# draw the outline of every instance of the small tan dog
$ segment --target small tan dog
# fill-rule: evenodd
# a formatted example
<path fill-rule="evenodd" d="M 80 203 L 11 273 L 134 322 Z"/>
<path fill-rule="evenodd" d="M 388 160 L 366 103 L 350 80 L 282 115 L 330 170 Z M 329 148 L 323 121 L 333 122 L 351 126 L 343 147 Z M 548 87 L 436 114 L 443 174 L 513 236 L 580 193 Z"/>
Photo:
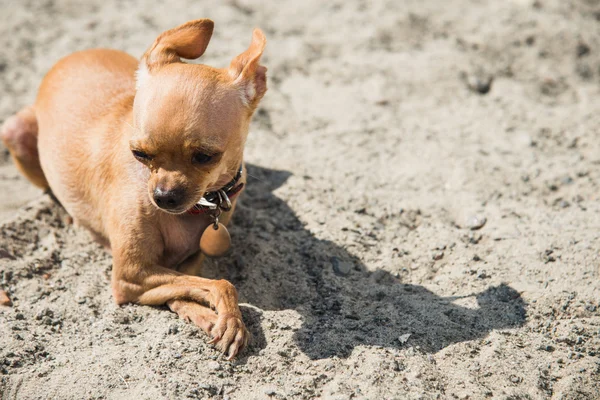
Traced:
<path fill-rule="evenodd" d="M 242 190 L 245 179 L 242 157 L 251 117 L 266 89 L 266 68 L 259 64 L 266 42 L 262 31 L 255 29 L 249 49 L 233 59 L 227 70 L 185 63 L 180 58 L 196 59 L 204 53 L 213 32 L 213 21 L 202 19 L 189 22 L 160 35 L 140 61 L 121 51 L 100 49 L 77 52 L 59 61 L 43 80 L 35 104 L 22 110 L 7 120 L 2 129 L 2 138 L 20 171 L 37 186 L 51 190 L 75 221 L 89 229 L 113 254 L 112 289 L 117 304 L 130 302 L 147 305 L 166 305 L 184 319 L 190 320 L 209 334 L 216 345 L 232 359 L 247 344 L 248 336 L 238 305 L 237 291 L 229 281 L 205 279 L 197 276 L 204 253 L 220 254 L 229 247 L 229 236 L 225 227 L 235 206 L 234 196 Z"/>

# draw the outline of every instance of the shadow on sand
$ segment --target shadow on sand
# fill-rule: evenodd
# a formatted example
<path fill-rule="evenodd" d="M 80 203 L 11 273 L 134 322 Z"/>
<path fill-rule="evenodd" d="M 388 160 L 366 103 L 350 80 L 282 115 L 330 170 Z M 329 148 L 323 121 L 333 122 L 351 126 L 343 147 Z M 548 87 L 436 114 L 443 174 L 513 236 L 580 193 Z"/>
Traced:
<path fill-rule="evenodd" d="M 303 318 L 302 327 L 293 334 L 299 348 L 313 360 L 334 356 L 347 357 L 357 345 L 374 345 L 395 348 L 419 345 L 422 352 L 436 352 L 454 343 L 481 338 L 492 330 L 522 326 L 526 320 L 525 303 L 513 288 L 503 284 L 472 295 L 479 306 L 470 308 L 454 304 L 455 298 L 440 297 L 420 285 L 403 284 L 385 270 L 369 272 L 361 262 L 335 243 L 318 239 L 305 229 L 294 212 L 272 192 L 285 183 L 291 173 L 248 165 L 249 177 L 248 187 L 233 219 L 232 234 L 235 248 L 230 256 L 217 261 L 209 261 L 206 266 L 207 276 L 228 278 L 239 289 L 241 301 L 249 303 L 263 310 L 296 310 Z M 261 311 L 248 307 L 243 307 L 244 318 L 254 337 L 248 353 L 252 354 L 267 346 L 260 323 Z M 331 261 L 353 266 L 347 275 L 334 273 Z M 408 339 L 402 344 L 398 337 L 408 335 Z"/>

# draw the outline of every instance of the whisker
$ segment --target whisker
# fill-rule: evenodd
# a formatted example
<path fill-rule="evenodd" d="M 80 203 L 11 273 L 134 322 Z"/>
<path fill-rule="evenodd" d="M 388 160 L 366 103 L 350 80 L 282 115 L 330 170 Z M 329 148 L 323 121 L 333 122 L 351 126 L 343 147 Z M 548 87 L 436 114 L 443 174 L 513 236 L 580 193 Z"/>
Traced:
<path fill-rule="evenodd" d="M 261 182 L 265 182 L 265 180 L 255 175 L 250 174 L 247 170 L 246 172 L 247 176 L 257 180 Z"/>
<path fill-rule="evenodd" d="M 135 127 L 132 125 L 127 121 L 124 122 L 131 128 L 131 129 L 135 131 Z"/>

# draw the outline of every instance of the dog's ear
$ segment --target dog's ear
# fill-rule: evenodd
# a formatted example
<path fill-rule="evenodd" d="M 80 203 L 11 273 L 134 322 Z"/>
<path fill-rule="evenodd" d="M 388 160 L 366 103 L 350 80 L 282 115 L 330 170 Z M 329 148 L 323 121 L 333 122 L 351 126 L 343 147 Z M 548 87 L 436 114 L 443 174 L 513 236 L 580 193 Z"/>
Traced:
<path fill-rule="evenodd" d="M 248 49 L 244 52 L 232 60 L 228 72 L 234 82 L 241 90 L 242 99 L 244 103 L 252 108 L 256 107 L 259 101 L 263 96 L 267 90 L 266 79 L 266 74 L 267 68 L 259 64 L 262 55 L 266 44 L 266 39 L 263 33 L 259 28 L 253 31 L 252 41 Z"/>
<path fill-rule="evenodd" d="M 137 74 L 137 86 L 139 87 L 147 74 L 164 65 L 175 62 L 181 62 L 180 58 L 190 59 L 194 59 L 198 58 L 205 52 L 213 32 L 214 24 L 210 19 L 201 19 L 190 21 L 177 27 L 164 32 L 158 36 L 153 44 L 142 57 L 140 67 Z"/>

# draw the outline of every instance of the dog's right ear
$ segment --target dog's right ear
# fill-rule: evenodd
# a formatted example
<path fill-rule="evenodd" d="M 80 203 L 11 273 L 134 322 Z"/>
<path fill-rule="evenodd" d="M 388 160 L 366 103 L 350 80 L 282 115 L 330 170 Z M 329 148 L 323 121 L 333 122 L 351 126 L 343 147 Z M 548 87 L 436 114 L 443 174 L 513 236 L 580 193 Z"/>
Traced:
<path fill-rule="evenodd" d="M 164 32 L 158 36 L 154 43 L 146 52 L 142 57 L 140 65 L 137 74 L 137 88 L 139 88 L 148 74 L 164 65 L 175 62 L 181 62 L 180 58 L 190 59 L 194 59 L 198 58 L 205 52 L 213 32 L 214 24 L 212 20 L 208 19 L 201 19 L 190 21 L 177 27 Z"/>
<path fill-rule="evenodd" d="M 265 48 L 266 43 L 266 39 L 263 32 L 258 28 L 253 31 L 252 41 L 248 49 L 233 59 L 228 70 L 230 76 L 241 91 L 242 101 L 247 105 L 254 109 L 267 90 L 266 77 L 267 68 L 260 65 L 260 60 Z"/>

